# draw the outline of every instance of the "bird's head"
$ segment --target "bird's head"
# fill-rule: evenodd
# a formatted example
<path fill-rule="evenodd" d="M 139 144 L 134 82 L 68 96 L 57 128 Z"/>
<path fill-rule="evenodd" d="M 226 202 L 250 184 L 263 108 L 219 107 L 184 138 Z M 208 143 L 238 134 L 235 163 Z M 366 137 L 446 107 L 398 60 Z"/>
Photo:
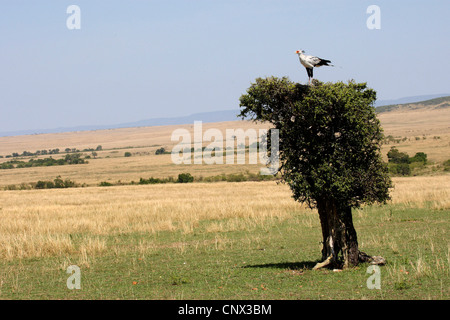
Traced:
<path fill-rule="evenodd" d="M 298 50 L 294 53 L 299 54 L 301 54 L 305 52 L 304 50 Z"/>

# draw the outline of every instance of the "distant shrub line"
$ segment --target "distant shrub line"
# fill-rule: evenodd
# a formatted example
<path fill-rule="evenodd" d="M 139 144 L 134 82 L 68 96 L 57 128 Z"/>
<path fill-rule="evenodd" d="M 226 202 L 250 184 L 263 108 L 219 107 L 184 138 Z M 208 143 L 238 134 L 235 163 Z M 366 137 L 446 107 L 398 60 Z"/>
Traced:
<path fill-rule="evenodd" d="M 20 154 L 18 152 L 14 152 L 10 155 L 6 155 L 5 158 L 11 158 L 31 156 L 38 156 L 45 155 L 60 154 L 60 150 L 61 149 L 58 148 L 54 149 L 50 149 L 38 150 L 34 152 L 24 151 Z M 91 148 L 84 149 L 80 152 L 101 151 L 103 146 L 99 145 L 95 148 Z M 81 151 L 75 148 L 66 148 L 63 152 L 70 153 L 78 153 Z M 4 156 L 0 156 L 1 159 Z"/>
<path fill-rule="evenodd" d="M 207 177 L 199 177 L 195 178 L 189 173 L 180 173 L 177 178 L 172 177 L 164 178 L 155 178 L 151 177 L 147 179 L 142 178 L 137 182 L 133 181 L 129 182 L 124 182 L 118 181 L 115 183 L 104 181 L 100 182 L 97 186 L 105 187 L 127 185 L 142 185 L 157 184 L 178 183 L 182 183 L 205 182 L 209 183 L 220 182 L 233 182 L 256 181 L 268 181 L 278 179 L 274 176 L 255 174 L 247 172 L 245 174 L 241 173 L 237 174 L 223 174 Z M 64 179 L 58 176 L 53 180 L 40 180 L 34 183 L 22 183 L 18 185 L 9 185 L 3 188 L 6 190 L 21 190 L 44 189 L 73 188 L 86 187 L 88 186 L 85 184 L 80 184 L 68 179 Z"/>
<path fill-rule="evenodd" d="M 86 164 L 89 162 L 81 158 L 82 154 L 76 153 L 74 154 L 67 154 L 64 158 L 58 159 L 49 158 L 41 159 L 31 159 L 27 162 L 18 160 L 11 160 L 0 164 L 0 169 L 5 169 L 26 168 L 30 167 L 53 166 L 59 165 L 82 164 Z"/>
<path fill-rule="evenodd" d="M 147 179 L 141 178 L 137 184 L 141 185 L 151 184 L 155 184 L 176 183 L 191 183 L 194 181 L 194 177 L 189 173 L 182 173 L 180 174 L 179 174 L 177 179 L 173 178 L 174 177 L 162 178 L 155 178 L 151 177 Z M 132 180 L 131 184 L 136 184 Z"/>
<path fill-rule="evenodd" d="M 223 174 L 214 176 L 206 177 L 200 177 L 196 180 L 199 182 L 222 182 L 220 181 L 229 182 L 233 182 L 256 181 L 269 181 L 278 179 L 275 176 L 269 175 L 254 174 L 249 172 L 246 172 L 246 174 L 241 173 L 235 174 Z"/>
<path fill-rule="evenodd" d="M 19 185 L 9 185 L 4 188 L 6 190 L 20 190 L 43 189 L 53 189 L 57 188 L 59 189 L 64 188 L 68 188 L 83 187 L 86 185 L 80 185 L 69 179 L 62 179 L 61 176 L 57 176 L 54 180 L 40 180 L 35 183 L 22 183 Z"/>
<path fill-rule="evenodd" d="M 177 180 L 173 177 L 163 178 L 157 178 L 151 177 L 147 179 L 142 178 L 137 182 L 131 181 L 130 185 L 142 185 L 155 184 L 178 183 L 206 182 L 210 183 L 215 182 L 233 182 L 256 181 L 265 181 L 276 180 L 277 178 L 273 176 L 269 175 L 254 174 L 249 172 L 244 173 L 232 174 L 222 174 L 214 176 L 204 177 L 200 176 L 195 178 L 189 173 L 183 173 L 179 174 Z M 112 186 L 116 184 L 114 184 L 107 182 L 101 182 L 99 186 Z M 122 185 L 124 183 L 118 183 L 118 185 Z"/>

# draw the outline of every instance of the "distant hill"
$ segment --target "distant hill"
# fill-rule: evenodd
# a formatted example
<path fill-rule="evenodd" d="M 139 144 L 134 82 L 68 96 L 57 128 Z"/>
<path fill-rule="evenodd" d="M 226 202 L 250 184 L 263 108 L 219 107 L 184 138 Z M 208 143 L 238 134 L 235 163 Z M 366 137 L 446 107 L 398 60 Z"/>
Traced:
<path fill-rule="evenodd" d="M 430 109 L 437 109 L 450 108 L 450 95 L 445 97 L 441 97 L 412 103 L 394 104 L 381 106 L 376 108 L 376 111 L 379 113 L 394 111 L 399 111 L 423 109 L 425 108 Z"/>
<path fill-rule="evenodd" d="M 6 132 L 0 132 L 0 136 L 35 135 L 33 134 L 55 133 L 111 129 L 140 127 L 191 124 L 195 121 L 201 121 L 205 123 L 209 123 L 241 120 L 237 116 L 240 112 L 239 108 L 230 110 L 216 111 L 210 112 L 198 113 L 185 116 L 177 117 L 155 118 L 132 122 L 108 125 L 87 125 L 71 127 L 62 127 L 50 129 L 35 129 Z M 436 104 L 436 107 L 443 108 L 448 107 L 450 102 L 450 94 L 429 95 L 409 97 L 393 100 L 380 100 L 375 103 L 378 112 L 386 112 L 403 108 L 415 109 Z"/>
<path fill-rule="evenodd" d="M 450 96 L 450 92 L 445 94 L 441 94 L 425 95 L 415 96 L 405 97 L 397 99 L 383 100 L 377 100 L 375 103 L 375 107 L 385 106 L 390 105 L 394 105 L 411 103 L 423 101 L 432 99 L 442 97 Z"/>
<path fill-rule="evenodd" d="M 237 109 L 232 110 L 216 111 L 211 112 L 199 113 L 186 116 L 178 117 L 157 118 L 149 119 L 133 122 L 109 125 L 90 125 L 71 127 L 63 127 L 51 129 L 27 130 L 8 132 L 0 132 L 0 136 L 33 135 L 33 134 L 56 133 L 82 131 L 86 131 L 123 128 L 142 127 L 189 124 L 195 121 L 201 121 L 205 123 L 231 121 L 241 120 L 237 116 L 241 111 Z"/>

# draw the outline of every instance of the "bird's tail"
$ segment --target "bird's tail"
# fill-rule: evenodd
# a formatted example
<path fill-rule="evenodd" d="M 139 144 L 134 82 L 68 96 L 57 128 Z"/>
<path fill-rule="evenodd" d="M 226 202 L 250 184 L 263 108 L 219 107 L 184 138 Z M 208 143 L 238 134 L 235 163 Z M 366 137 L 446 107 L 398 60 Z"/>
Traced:
<path fill-rule="evenodd" d="M 330 66 L 334 67 L 334 65 L 330 64 L 332 62 L 329 60 L 321 59 L 319 63 L 318 62 L 317 66 Z"/>
<path fill-rule="evenodd" d="M 327 66 L 335 67 L 339 68 L 343 69 L 341 68 L 343 67 L 330 64 L 327 64 Z"/>

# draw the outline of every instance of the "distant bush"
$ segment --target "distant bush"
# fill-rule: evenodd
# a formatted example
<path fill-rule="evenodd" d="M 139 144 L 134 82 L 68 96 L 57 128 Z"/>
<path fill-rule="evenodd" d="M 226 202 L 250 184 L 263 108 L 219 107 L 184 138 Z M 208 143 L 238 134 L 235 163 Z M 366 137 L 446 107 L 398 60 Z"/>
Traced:
<path fill-rule="evenodd" d="M 125 152 L 124 155 L 126 157 L 130 157 L 133 155 L 129 152 Z"/>
<path fill-rule="evenodd" d="M 100 182 L 99 186 L 104 187 L 113 186 L 113 184 L 105 181 L 101 182 Z"/>
<path fill-rule="evenodd" d="M 55 188 L 70 188 L 77 187 L 77 184 L 69 179 L 67 179 L 63 180 L 60 175 L 54 179 L 54 184 Z"/>
<path fill-rule="evenodd" d="M 189 173 L 182 173 L 178 175 L 177 183 L 190 183 L 194 181 L 194 177 Z"/>
<path fill-rule="evenodd" d="M 73 153 L 75 154 L 67 154 L 64 159 L 64 162 L 68 164 L 80 164 L 89 163 L 80 157 L 83 155 L 79 153 Z"/>
<path fill-rule="evenodd" d="M 409 155 L 405 153 L 399 151 L 396 147 L 392 147 L 388 153 L 387 153 L 389 165 L 389 172 L 395 175 L 407 176 L 410 175 L 413 170 L 423 168 L 427 163 L 427 154 L 423 152 L 419 152 L 414 155 L 414 157 L 409 157 Z"/>
<path fill-rule="evenodd" d="M 399 152 L 399 150 L 395 147 L 391 147 L 390 151 L 387 153 L 388 161 L 390 162 L 399 164 L 400 163 L 409 163 L 409 155 L 405 153 Z"/>
<path fill-rule="evenodd" d="M 47 189 L 54 188 L 54 183 L 51 181 L 42 181 L 40 180 L 36 183 L 35 188 L 38 189 Z"/>
<path fill-rule="evenodd" d="M 75 183 L 75 182 L 68 179 L 63 180 L 60 175 L 52 181 L 38 181 L 34 186 L 35 189 L 42 189 L 63 188 L 71 188 L 79 186 Z"/>
<path fill-rule="evenodd" d="M 411 173 L 411 169 L 408 163 L 397 163 L 399 164 L 394 164 L 390 166 L 389 167 L 389 172 L 395 175 L 405 176 L 409 176 Z"/>
<path fill-rule="evenodd" d="M 6 162 L 4 164 L 3 162 L 0 166 L 0 169 L 14 169 L 14 165 L 12 163 Z"/>
<path fill-rule="evenodd" d="M 162 147 L 158 149 L 155 151 L 155 154 L 166 154 L 171 152 L 167 152 L 165 148 Z"/>
<path fill-rule="evenodd" d="M 417 162 L 423 162 L 425 165 L 427 162 L 427 154 L 426 154 L 423 152 L 417 152 L 414 157 L 410 158 L 409 161 L 410 163 Z"/>
<path fill-rule="evenodd" d="M 35 188 L 35 184 L 31 183 L 22 183 L 19 185 L 9 185 L 4 188 L 4 190 L 30 190 L 34 188 Z"/>
<path fill-rule="evenodd" d="M 447 160 L 443 163 L 444 165 L 444 171 L 450 171 L 450 159 L 448 160 Z"/>

